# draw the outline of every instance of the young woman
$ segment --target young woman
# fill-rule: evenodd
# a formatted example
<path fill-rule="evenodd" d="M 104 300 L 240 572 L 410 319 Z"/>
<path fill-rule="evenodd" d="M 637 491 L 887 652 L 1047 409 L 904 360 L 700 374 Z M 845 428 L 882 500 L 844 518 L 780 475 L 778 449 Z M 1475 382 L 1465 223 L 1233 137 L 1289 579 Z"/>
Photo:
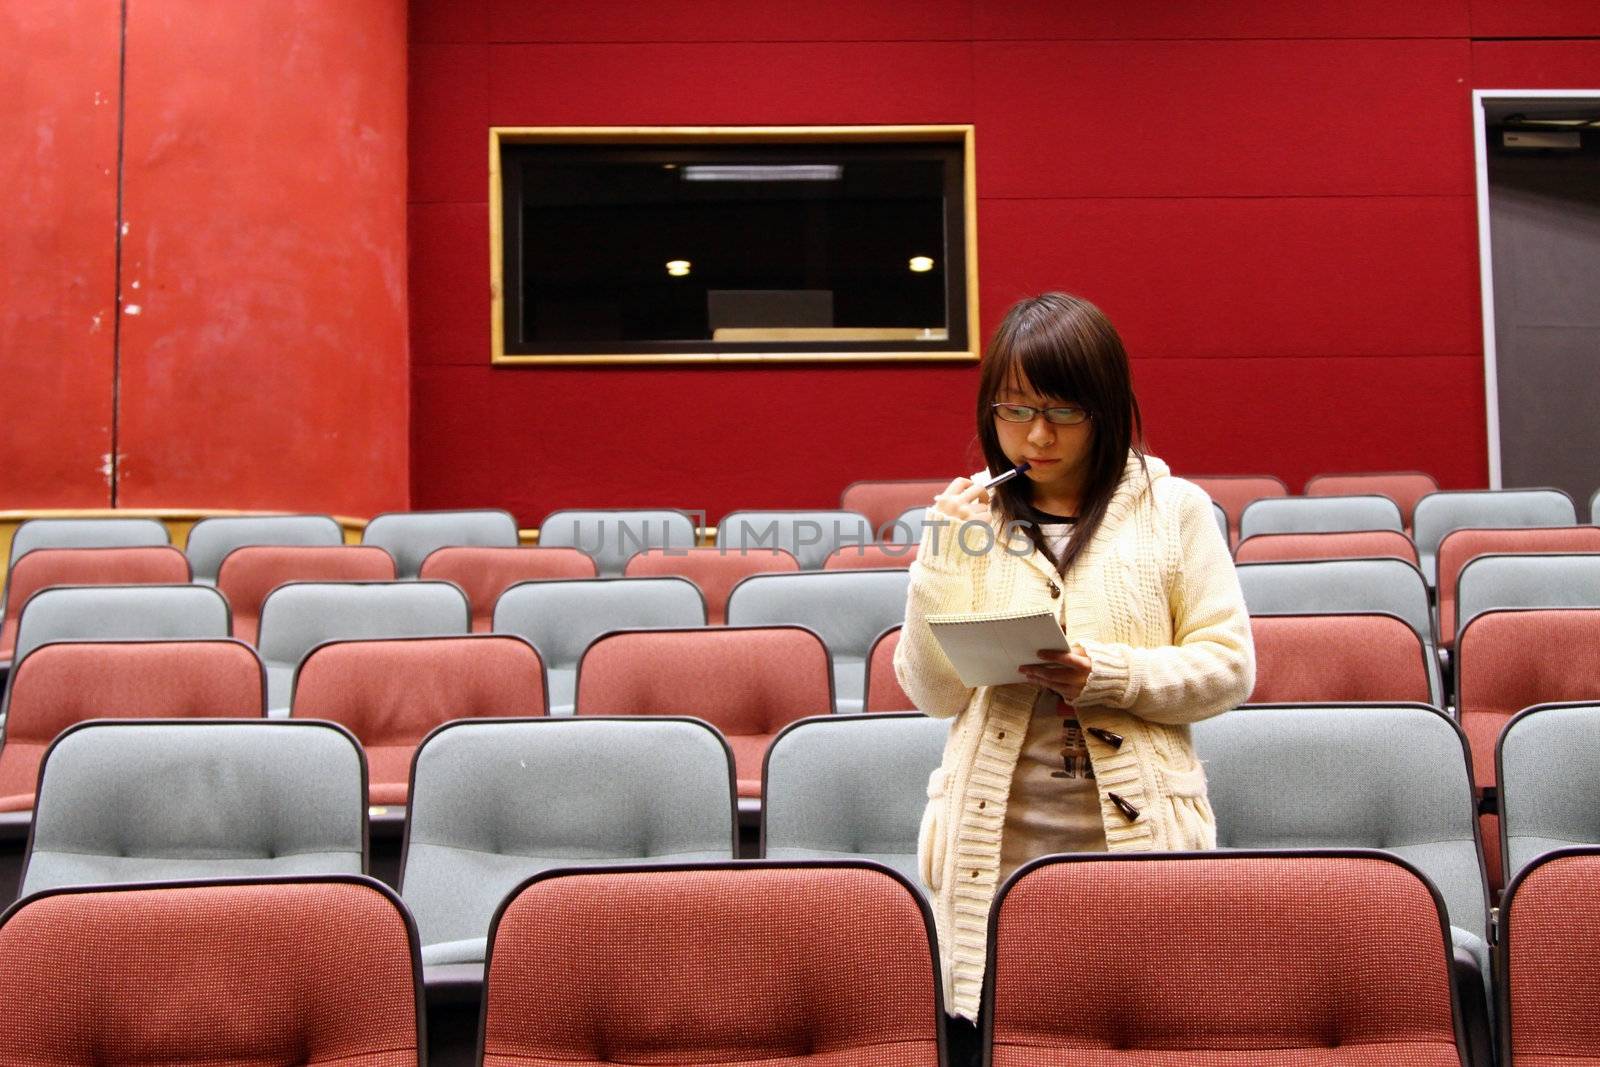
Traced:
<path fill-rule="evenodd" d="M 980 999 L 988 912 L 999 883 L 1031 858 L 1062 851 L 1203 849 L 1215 847 L 1215 823 L 1187 725 L 1239 705 L 1254 687 L 1254 650 L 1238 580 L 1206 494 L 1142 452 L 1142 426 L 1125 351 L 1113 326 L 1093 304 L 1063 293 L 1048 293 L 1016 304 L 999 325 L 982 362 L 978 401 L 978 434 L 990 475 L 1027 462 L 1026 472 L 989 492 L 959 477 L 935 499 L 912 572 L 906 619 L 895 661 L 899 681 L 918 708 L 931 716 L 953 718 L 942 764 L 931 777 L 918 851 L 922 878 L 932 892 L 948 1013 L 975 1020 Z M 966 688 L 928 630 L 929 614 L 1046 609 L 1062 624 L 1072 651 L 1039 653 L 1039 662 L 1020 666 L 1030 683 Z"/>

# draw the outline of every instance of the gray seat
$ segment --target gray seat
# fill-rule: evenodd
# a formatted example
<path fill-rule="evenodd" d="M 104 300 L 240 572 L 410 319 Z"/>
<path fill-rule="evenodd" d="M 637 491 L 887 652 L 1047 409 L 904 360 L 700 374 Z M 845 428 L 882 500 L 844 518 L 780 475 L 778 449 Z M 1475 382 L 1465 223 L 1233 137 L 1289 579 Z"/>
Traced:
<path fill-rule="evenodd" d="M 141 518 L 82 518 L 78 519 L 32 519 L 20 524 L 13 535 L 7 567 L 29 551 L 41 548 L 119 547 L 161 546 L 170 544 L 170 538 L 164 525 L 155 519 Z"/>
<path fill-rule="evenodd" d="M 1597 489 L 1590 499 L 1590 521 L 1592 525 L 1600 526 L 1600 489 Z"/>
<path fill-rule="evenodd" d="M 469 608 L 464 594 L 453 583 L 438 581 L 409 581 L 401 582 L 291 582 L 274 589 L 262 604 L 257 645 L 267 670 L 269 716 L 288 716 L 294 674 L 301 660 L 315 647 L 327 641 L 340 640 L 464 635 L 469 632 Z"/>
<path fill-rule="evenodd" d="M 1425 495 L 1417 504 L 1413 519 L 1413 530 L 1423 573 L 1430 587 L 1437 581 L 1437 551 L 1445 535 L 1455 529 L 1472 527 L 1493 528 L 1570 526 L 1576 523 L 1576 508 L 1567 493 L 1554 489 L 1447 491 Z"/>
<path fill-rule="evenodd" d="M 619 509 L 560 510 L 548 516 L 540 526 L 538 543 L 542 547 L 567 547 L 577 549 L 594 558 L 600 577 L 621 577 L 628 560 L 635 554 L 649 548 L 665 548 L 685 551 L 696 546 L 696 522 L 687 512 L 671 509 L 637 510 Z"/>
<path fill-rule="evenodd" d="M 926 519 L 927 507 L 917 506 L 908 509 L 900 514 L 892 523 L 885 539 L 886 543 L 895 544 L 920 544 Z"/>
<path fill-rule="evenodd" d="M 679 718 L 613 719 L 597 718 L 457 721 L 436 729 L 420 746 L 414 766 L 400 893 L 418 922 L 424 964 L 482 962 L 492 916 L 506 894 L 529 876 L 553 867 L 638 862 L 696 862 L 732 859 L 736 832 L 732 756 L 722 737 L 703 721 Z"/>
<path fill-rule="evenodd" d="M 539 580 L 517 583 L 503 593 L 495 605 L 492 632 L 513 634 L 525 638 L 536 648 L 545 664 L 551 715 L 568 716 L 573 713 L 577 667 L 585 649 L 596 638 L 609 631 L 623 629 L 705 627 L 707 618 L 705 599 L 695 583 L 677 576 L 567 580 Z"/>
<path fill-rule="evenodd" d="M 1458 636 L 1475 616 L 1491 610 L 1537 608 L 1600 608 L 1600 553 L 1574 553 L 1570 554 L 1499 554 L 1479 556 L 1469 561 L 1459 574 L 1456 604 Z"/>
<path fill-rule="evenodd" d="M 104 720 L 82 723 L 60 734 L 44 758 L 21 894 L 68 885 L 313 874 L 361 874 L 366 866 L 366 770 L 359 744 L 341 726 L 318 722 Z"/>
<path fill-rule="evenodd" d="M 1362 558 L 1237 564 L 1236 568 L 1248 612 L 1252 615 L 1320 614 L 1393 614 L 1408 623 L 1424 641 L 1431 690 L 1435 695 L 1444 693 L 1427 586 L 1417 566 L 1397 558 L 1366 559 Z"/>
<path fill-rule="evenodd" d="M 918 886 L 917 844 L 929 777 L 940 764 L 951 724 L 915 712 L 805 718 L 786 727 L 770 745 L 764 767 L 762 827 L 763 856 L 770 859 L 867 859 L 891 866 Z"/>
<path fill-rule="evenodd" d="M 876 538 L 869 519 L 858 512 L 839 510 L 794 511 L 775 510 L 748 510 L 729 513 L 717 525 L 717 546 L 726 549 L 755 548 L 782 548 L 795 556 L 804 571 L 820 570 L 827 557 L 838 547 L 875 543 Z"/>
<path fill-rule="evenodd" d="M 1256 534 L 1341 532 L 1375 530 L 1403 531 L 1402 515 L 1396 503 L 1386 496 L 1356 496 L 1282 497 L 1256 500 L 1246 506 L 1240 518 L 1240 540 Z"/>
<path fill-rule="evenodd" d="M 1439 890 L 1448 911 L 1454 945 L 1469 953 L 1484 981 L 1489 977 L 1487 880 L 1479 844 L 1465 735 L 1442 711 L 1422 705 L 1265 706 L 1245 706 L 1191 726 L 1195 753 L 1206 767 L 1209 800 L 1216 814 L 1219 847 L 1247 849 L 1358 847 L 1386 849 L 1416 866 Z"/>
<path fill-rule="evenodd" d="M 1600 703 L 1564 703 L 1531 706 L 1512 718 L 1501 733 L 1497 747 L 1500 828 L 1505 881 L 1508 885 L 1522 868 L 1543 853 L 1562 847 L 1600 844 Z"/>
<path fill-rule="evenodd" d="M 515 519 L 506 511 L 495 509 L 399 512 L 380 514 L 370 521 L 363 532 L 362 543 L 377 545 L 387 550 L 395 560 L 398 576 L 403 579 L 416 578 L 426 557 L 436 549 L 448 546 L 515 547 L 520 543 Z"/>
<path fill-rule="evenodd" d="M 214 586 L 223 560 L 234 548 L 261 545 L 302 546 L 336 546 L 344 543 L 342 527 L 330 515 L 296 515 L 212 517 L 200 520 L 191 528 L 185 550 L 190 562 L 195 582 Z"/>
<path fill-rule="evenodd" d="M 215 589 L 197 585 L 95 585 L 91 586 L 58 586 L 44 589 L 29 598 L 18 621 L 17 641 L 13 662 L 20 662 L 29 652 L 43 644 L 56 641 L 141 639 L 148 640 L 180 640 L 230 637 L 231 619 L 226 599 Z"/>
<path fill-rule="evenodd" d="M 854 713 L 863 710 L 866 666 L 874 642 L 886 629 L 903 624 L 910 571 L 904 568 L 758 574 L 742 579 L 729 594 L 726 617 L 728 626 L 802 625 L 818 634 L 827 646 L 833 667 L 837 713 Z"/>
<path fill-rule="evenodd" d="M 1222 535 L 1225 543 L 1229 537 L 1228 524 L 1228 520 L 1226 512 L 1221 505 L 1213 501 L 1211 504 L 1214 518 Z"/>

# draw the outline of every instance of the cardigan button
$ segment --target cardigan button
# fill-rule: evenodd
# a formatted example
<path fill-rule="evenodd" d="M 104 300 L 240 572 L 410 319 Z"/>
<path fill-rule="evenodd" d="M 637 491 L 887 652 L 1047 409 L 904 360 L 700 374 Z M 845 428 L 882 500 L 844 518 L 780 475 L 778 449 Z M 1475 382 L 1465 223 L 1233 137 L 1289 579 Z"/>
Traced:
<path fill-rule="evenodd" d="M 996 736 L 997 740 L 1004 740 L 1006 736 L 1006 732 L 1003 730 L 997 732 Z"/>
<path fill-rule="evenodd" d="M 1118 794 L 1114 792 L 1107 792 L 1106 796 L 1129 822 L 1137 821 L 1140 813 L 1138 809 Z"/>
<path fill-rule="evenodd" d="M 1092 727 L 1087 730 L 1089 734 L 1106 743 L 1115 749 L 1119 749 L 1125 740 L 1122 736 L 1105 729 Z"/>
<path fill-rule="evenodd" d="M 1061 594 L 1060 588 L 1055 582 L 1051 582 L 1049 587 L 1050 589 L 1050 594 L 1053 599 L 1059 598 Z"/>
<path fill-rule="evenodd" d="M 986 807 L 986 800 L 980 800 L 977 805 L 978 810 L 984 810 Z"/>

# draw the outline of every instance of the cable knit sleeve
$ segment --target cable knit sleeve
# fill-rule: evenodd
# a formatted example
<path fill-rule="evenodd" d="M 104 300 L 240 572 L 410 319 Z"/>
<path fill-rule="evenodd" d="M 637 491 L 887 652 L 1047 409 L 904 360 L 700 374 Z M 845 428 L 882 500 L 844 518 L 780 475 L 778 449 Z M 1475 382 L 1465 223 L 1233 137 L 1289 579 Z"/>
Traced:
<path fill-rule="evenodd" d="M 963 684 L 927 624 L 927 615 L 972 611 L 974 556 L 961 552 L 954 539 L 956 524 L 930 510 L 916 560 L 911 566 L 904 625 L 894 658 L 895 673 L 902 688 L 919 710 L 934 718 L 951 718 L 966 708 L 974 691 Z"/>
<path fill-rule="evenodd" d="M 1141 649 L 1127 644 L 1084 640 L 1092 665 L 1090 677 L 1075 705 L 1118 707 L 1153 722 L 1176 724 L 1200 721 L 1243 704 L 1254 687 L 1255 657 L 1248 616 L 1232 559 L 1203 491 L 1184 483 L 1175 500 L 1177 515 L 1176 552 L 1169 592 L 1174 644 Z"/>

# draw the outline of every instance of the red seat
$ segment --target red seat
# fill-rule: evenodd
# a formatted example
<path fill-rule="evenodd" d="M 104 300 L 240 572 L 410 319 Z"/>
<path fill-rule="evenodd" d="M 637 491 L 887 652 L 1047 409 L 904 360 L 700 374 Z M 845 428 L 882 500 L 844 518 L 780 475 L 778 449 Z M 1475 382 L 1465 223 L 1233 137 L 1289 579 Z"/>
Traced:
<path fill-rule="evenodd" d="M 248 546 L 233 550 L 224 559 L 219 569 L 217 587 L 227 599 L 233 612 L 233 635 L 254 645 L 257 641 L 261 608 L 267 596 L 280 585 L 296 581 L 391 581 L 395 579 L 395 561 L 384 549 L 368 545 L 343 545 L 339 546 Z"/>
<path fill-rule="evenodd" d="M 370 804 L 378 805 L 406 804 L 412 759 L 418 745 L 434 728 L 454 719 L 541 716 L 547 712 L 544 667 L 538 653 L 527 641 L 511 635 L 473 635 L 452 637 L 338 641 L 320 645 L 303 660 L 296 675 L 291 708 L 292 717 L 333 720 L 348 728 L 362 745 L 368 762 Z"/>
<path fill-rule="evenodd" d="M 74 548 L 48 548 L 29 551 L 14 563 L 6 583 L 4 620 L 0 625 L 0 661 L 10 660 L 14 652 L 17 629 L 24 606 L 32 595 L 43 589 L 60 585 L 81 585 L 184 584 L 191 581 L 191 570 L 187 559 L 181 551 L 171 546 L 143 546 L 139 547 Z"/>
<path fill-rule="evenodd" d="M 1390 530 L 1336 532 L 1257 534 L 1239 541 L 1235 554 L 1236 562 L 1270 562 L 1321 559 L 1373 558 L 1399 557 L 1416 566 L 1419 561 L 1415 544 L 1406 535 Z"/>
<path fill-rule="evenodd" d="M 1289 496 L 1288 486 L 1280 479 L 1271 475 L 1214 475 L 1210 476 L 1186 476 L 1188 480 L 1204 489 L 1214 502 L 1223 508 L 1228 520 L 1230 544 L 1238 544 L 1239 521 L 1243 510 L 1250 502 L 1264 498 Z"/>
<path fill-rule="evenodd" d="M 255 650 L 235 639 L 188 641 L 61 642 L 39 646 L 14 666 L 9 684 L 7 712 L 0 747 L 0 811 L 31 810 L 43 754 L 61 731 L 81 721 L 98 718 L 258 718 L 266 715 L 265 672 Z"/>
<path fill-rule="evenodd" d="M 1256 684 L 1249 703 L 1384 702 L 1434 703 L 1423 640 L 1407 622 L 1389 615 L 1332 614 L 1253 616 L 1250 621 L 1256 654 Z"/>
<path fill-rule="evenodd" d="M 464 591 L 471 608 L 471 627 L 474 632 L 491 633 L 495 603 L 506 589 L 519 582 L 529 580 L 595 578 L 598 573 L 594 559 L 577 549 L 560 547 L 504 547 L 448 546 L 434 550 L 421 564 L 419 579 L 452 581 Z"/>
<path fill-rule="evenodd" d="M 950 479 L 937 480 L 914 479 L 910 480 L 864 480 L 855 482 L 846 487 L 841 496 L 840 509 L 864 514 L 878 536 L 904 512 L 914 507 L 925 507 L 931 505 L 934 499 L 949 484 Z"/>
<path fill-rule="evenodd" d="M 1441 540 L 1437 555 L 1438 577 L 1438 619 L 1441 647 L 1453 648 L 1458 622 L 1457 602 L 1460 573 L 1475 557 L 1491 554 L 1531 554 L 1600 552 L 1600 527 L 1586 526 L 1564 527 L 1486 528 L 1464 528 L 1451 531 Z"/>
<path fill-rule="evenodd" d="M 894 666 L 894 657 L 903 627 L 896 626 L 886 631 L 876 639 L 869 653 L 864 688 L 865 695 L 863 708 L 864 712 L 893 712 L 918 710 L 900 686 Z"/>
<path fill-rule="evenodd" d="M 1501 1034 L 1500 1064 L 1530 1067 L 1593 1067 L 1600 1064 L 1600 1015 L 1593 1011 L 1600 995 L 1600 852 L 1591 847 L 1552 852 L 1532 861 L 1513 882 L 1501 904 L 1500 938 L 1502 1002 L 1508 1010 Z"/>
<path fill-rule="evenodd" d="M 1439 484 L 1430 474 L 1414 471 L 1382 472 L 1317 475 L 1307 481 L 1303 492 L 1307 496 L 1381 495 L 1393 500 L 1400 509 L 1404 528 L 1409 532 L 1412 527 L 1412 519 L 1417 502 L 1424 496 L 1439 491 Z"/>
<path fill-rule="evenodd" d="M 835 549 L 824 560 L 822 570 L 908 568 L 916 558 L 919 545 L 874 544 L 848 545 Z"/>
<path fill-rule="evenodd" d="M 600 637 L 590 645 L 579 662 L 574 710 L 581 715 L 676 715 L 703 718 L 724 734 L 734 754 L 739 797 L 759 797 L 764 755 L 774 736 L 793 720 L 833 712 L 834 704 L 830 659 L 824 643 L 813 631 L 795 626 L 620 631 Z"/>
<path fill-rule="evenodd" d="M 655 548 L 641 551 L 630 558 L 624 568 L 624 577 L 676 576 L 686 578 L 699 587 L 706 601 L 708 625 L 719 626 L 725 624 L 727 599 L 733 587 L 746 576 L 759 573 L 800 571 L 799 563 L 791 553 L 781 549 L 746 548 L 733 550 L 714 547 L 686 549 Z"/>
<path fill-rule="evenodd" d="M 931 925 L 916 891 L 885 870 L 856 864 L 764 865 L 562 873 L 538 876 L 512 895 L 495 921 L 486 973 L 482 1067 L 588 1067 L 612 1063 L 760 1067 L 935 1067 L 941 1063 L 942 1012 L 936 987 Z"/>

